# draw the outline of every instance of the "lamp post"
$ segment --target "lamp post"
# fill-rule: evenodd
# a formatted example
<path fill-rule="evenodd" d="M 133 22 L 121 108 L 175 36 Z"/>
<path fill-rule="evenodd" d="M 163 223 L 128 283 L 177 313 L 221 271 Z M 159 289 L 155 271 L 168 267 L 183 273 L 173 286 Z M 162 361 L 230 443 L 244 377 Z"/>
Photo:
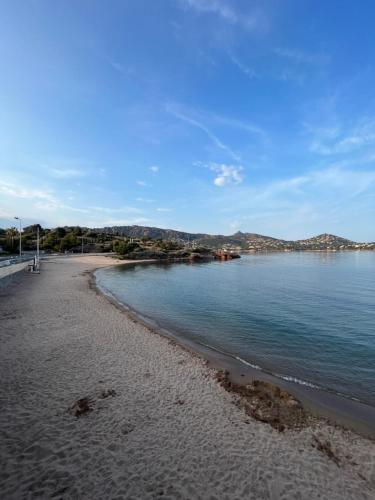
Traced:
<path fill-rule="evenodd" d="M 81 253 L 83 256 L 84 250 L 84 236 L 79 236 L 77 237 L 81 239 Z"/>
<path fill-rule="evenodd" d="M 37 253 L 36 258 L 37 256 L 37 262 L 39 266 L 39 253 L 40 239 L 39 228 L 39 224 L 37 227 Z"/>
<path fill-rule="evenodd" d="M 14 217 L 15 219 L 19 221 L 19 254 L 20 258 L 22 255 L 22 234 L 21 236 L 22 227 L 21 222 L 22 222 L 20 217 Z"/>

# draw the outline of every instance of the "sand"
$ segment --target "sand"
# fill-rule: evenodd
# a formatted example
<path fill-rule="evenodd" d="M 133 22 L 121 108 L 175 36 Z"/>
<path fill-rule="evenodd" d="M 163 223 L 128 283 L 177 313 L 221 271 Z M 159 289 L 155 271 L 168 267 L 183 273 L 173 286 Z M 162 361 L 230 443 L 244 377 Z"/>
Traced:
<path fill-rule="evenodd" d="M 0 292 L 0 434 L 0 495 L 2 499 L 44 498 L 53 499 L 147 499 L 162 497 L 172 499 L 375 499 L 375 442 L 322 422 L 297 430 L 277 431 L 269 425 L 251 418 L 237 403 L 236 395 L 229 393 L 217 382 L 214 371 L 201 359 L 134 321 L 89 286 L 89 270 L 114 263 L 111 258 L 92 257 L 54 258 L 42 263 L 41 275 L 24 275 Z M 83 409 L 81 416 L 77 417 L 77 408 Z"/>

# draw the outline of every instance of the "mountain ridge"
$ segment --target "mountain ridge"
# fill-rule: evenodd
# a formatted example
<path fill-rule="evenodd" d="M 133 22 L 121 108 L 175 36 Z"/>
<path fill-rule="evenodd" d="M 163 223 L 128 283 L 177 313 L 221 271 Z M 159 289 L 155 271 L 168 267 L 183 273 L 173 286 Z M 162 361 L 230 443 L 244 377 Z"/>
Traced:
<path fill-rule="evenodd" d="M 327 249 L 338 250 L 336 249 L 375 248 L 375 243 L 360 243 L 338 236 L 328 233 L 323 233 L 309 238 L 297 240 L 286 240 L 256 233 L 251 233 L 238 231 L 231 235 L 213 235 L 205 233 L 192 233 L 170 229 L 147 226 L 131 225 L 133 226 L 115 226 L 92 229 L 96 232 L 110 234 L 132 238 L 145 238 L 156 239 L 175 240 L 195 245 L 196 246 L 200 245 L 215 248 L 221 248 L 245 251 L 270 250 L 299 250 L 310 249 L 314 250 Z"/>

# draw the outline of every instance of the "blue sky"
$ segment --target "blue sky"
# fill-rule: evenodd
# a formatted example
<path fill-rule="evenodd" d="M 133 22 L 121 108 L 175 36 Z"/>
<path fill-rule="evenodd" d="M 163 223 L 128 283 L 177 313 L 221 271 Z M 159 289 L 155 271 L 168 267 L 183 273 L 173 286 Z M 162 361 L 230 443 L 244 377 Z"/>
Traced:
<path fill-rule="evenodd" d="M 113 0 L 106 2 L 91 0 L 52 2 L 48 0 L 1 0 L 0 5 L 0 226 L 10 226 L 14 214 L 23 218 L 25 224 L 38 222 L 45 226 L 81 224 L 92 227 L 135 224 L 159 226 L 191 231 L 230 234 L 239 230 L 297 239 L 327 231 L 360 241 L 375 241 L 375 33 L 373 28 L 375 4 L 371 1 L 246 0 Z"/>

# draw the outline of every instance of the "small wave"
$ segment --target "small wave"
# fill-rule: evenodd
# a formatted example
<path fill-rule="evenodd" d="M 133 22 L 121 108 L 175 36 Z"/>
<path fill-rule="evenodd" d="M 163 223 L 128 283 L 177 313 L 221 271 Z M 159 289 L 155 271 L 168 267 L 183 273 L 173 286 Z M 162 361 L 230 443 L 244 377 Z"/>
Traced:
<path fill-rule="evenodd" d="M 263 368 L 256 364 L 250 362 L 240 357 L 215 347 L 211 345 L 200 342 L 197 342 L 201 345 L 205 346 L 211 350 L 215 351 L 232 358 L 235 359 L 245 365 L 277 378 L 283 380 L 307 387 L 333 393 L 346 398 L 355 400 L 360 402 L 360 400 L 351 396 L 340 393 L 318 385 L 308 381 L 292 376 L 280 374 L 267 369 Z"/>
<path fill-rule="evenodd" d="M 250 362 L 240 357 L 226 351 L 220 349 L 208 344 L 202 342 L 198 342 L 199 344 L 204 346 L 212 350 L 237 360 L 243 364 L 261 372 L 266 373 L 275 377 L 286 381 L 296 383 L 308 387 L 321 390 L 327 390 L 320 386 L 308 381 L 297 378 L 297 377 L 279 374 L 263 368 L 256 364 Z"/>
<path fill-rule="evenodd" d="M 297 378 L 297 377 L 279 374 L 265 369 L 257 365 L 247 361 L 240 357 L 236 356 L 233 357 L 245 365 L 252 367 L 251 368 L 259 370 L 263 372 L 271 375 L 280 379 L 290 382 L 297 383 L 297 384 L 309 387 L 316 389 L 320 389 L 323 390 L 324 388 L 310 382 Z"/>
<path fill-rule="evenodd" d="M 286 381 L 297 383 L 297 384 L 309 387 L 316 389 L 324 390 L 324 388 L 322 387 L 307 381 L 300 379 L 296 377 L 278 374 L 273 374 L 277 377 Z"/>
<path fill-rule="evenodd" d="M 236 359 L 246 365 L 251 367 L 252 368 L 262 371 L 266 371 L 259 366 L 255 364 L 249 362 L 245 360 L 240 357 L 236 356 L 234 356 L 235 358 Z"/>

